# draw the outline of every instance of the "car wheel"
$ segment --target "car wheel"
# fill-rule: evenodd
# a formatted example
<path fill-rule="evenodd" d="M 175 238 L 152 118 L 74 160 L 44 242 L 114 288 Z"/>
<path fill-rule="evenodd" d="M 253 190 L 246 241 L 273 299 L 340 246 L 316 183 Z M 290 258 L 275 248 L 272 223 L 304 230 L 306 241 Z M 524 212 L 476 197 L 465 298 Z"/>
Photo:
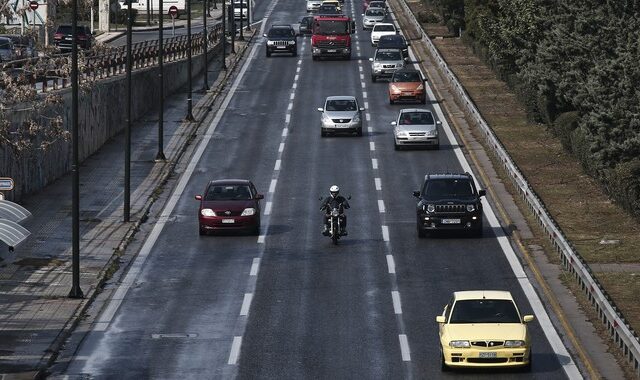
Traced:
<path fill-rule="evenodd" d="M 323 138 L 327 136 L 327 133 L 323 130 L 321 130 L 321 137 L 323 137 Z"/>
<path fill-rule="evenodd" d="M 295 57 L 299 54 L 298 53 L 297 49 L 293 51 L 292 55 Z"/>
<path fill-rule="evenodd" d="M 394 141 L 394 149 L 397 151 L 399 151 L 401 147 Z"/>
<path fill-rule="evenodd" d="M 374 81 L 374 84 L 377 80 L 377 77 L 375 75 L 371 75 L 371 79 L 373 83 Z"/>
<path fill-rule="evenodd" d="M 317 57 L 316 56 L 312 56 L 312 60 L 315 61 L 317 60 Z"/>
<path fill-rule="evenodd" d="M 200 226 L 199 229 L 199 235 L 202 236 L 207 234 L 206 230 L 201 227 L 203 226 Z"/>
<path fill-rule="evenodd" d="M 441 354 L 441 371 L 444 372 L 448 372 L 450 371 L 450 367 L 446 365 L 443 354 Z"/>
<path fill-rule="evenodd" d="M 422 104 L 426 104 L 426 95 L 422 97 L 421 102 Z"/>
<path fill-rule="evenodd" d="M 395 104 L 395 102 L 390 96 L 389 100 L 389 104 L 391 105 Z"/>

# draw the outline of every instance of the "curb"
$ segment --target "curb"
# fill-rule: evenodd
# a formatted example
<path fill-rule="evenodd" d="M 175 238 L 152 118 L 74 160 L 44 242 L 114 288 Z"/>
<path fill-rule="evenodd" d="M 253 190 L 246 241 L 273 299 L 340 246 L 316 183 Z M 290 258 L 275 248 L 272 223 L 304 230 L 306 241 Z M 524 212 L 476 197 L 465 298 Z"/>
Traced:
<path fill-rule="evenodd" d="M 125 250 L 135 236 L 141 225 L 147 221 L 149 212 L 156 200 L 152 194 L 161 189 L 167 182 L 175 167 L 182 157 L 206 117 L 201 117 L 195 124 L 187 136 L 179 145 L 175 159 L 171 162 L 167 161 L 161 171 L 160 181 L 151 192 L 140 212 L 141 216 L 135 223 L 129 225 L 128 230 L 111 257 L 103 267 L 97 283 L 87 293 L 83 301 L 79 304 L 74 313 L 69 319 L 54 341 L 45 352 L 40 362 L 45 362 L 43 368 L 37 369 L 33 379 L 44 379 L 49 375 L 48 370 L 55 363 L 60 351 L 77 326 L 89 307 L 93 302 L 108 279 L 107 274 L 111 269 L 118 265 L 119 253 Z M 215 89 L 211 90 L 212 95 L 207 105 L 201 108 L 205 116 L 209 111 L 210 106 L 217 101 L 228 81 L 238 65 L 242 60 L 247 49 L 257 33 L 255 27 L 252 34 L 247 38 L 247 42 L 235 56 L 233 61 L 219 81 Z M 137 254 L 137 252 L 126 266 L 130 265 Z"/>

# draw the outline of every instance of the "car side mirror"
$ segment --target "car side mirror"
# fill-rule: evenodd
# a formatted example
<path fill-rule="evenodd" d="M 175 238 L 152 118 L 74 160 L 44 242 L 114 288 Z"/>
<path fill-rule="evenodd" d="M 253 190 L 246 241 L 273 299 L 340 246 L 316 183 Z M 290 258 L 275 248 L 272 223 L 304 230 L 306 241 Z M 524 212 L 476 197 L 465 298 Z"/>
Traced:
<path fill-rule="evenodd" d="M 525 315 L 523 318 L 523 322 L 526 323 L 532 322 L 535 318 L 533 315 Z"/>
<path fill-rule="evenodd" d="M 316 109 L 320 112 L 324 112 L 324 109 L 322 108 L 318 108 Z"/>
<path fill-rule="evenodd" d="M 202 200 L 202 196 L 200 195 L 195 195 L 195 199 L 198 200 Z"/>
<path fill-rule="evenodd" d="M 255 197 L 255 199 L 262 200 L 260 199 L 264 199 L 264 195 L 262 194 L 257 194 Z"/>
<path fill-rule="evenodd" d="M 413 191 L 413 196 L 417 198 L 421 197 L 420 196 L 420 191 Z"/>
<path fill-rule="evenodd" d="M 362 12 L 361 16 L 365 16 L 364 12 L 363 14 Z"/>
<path fill-rule="evenodd" d="M 442 122 L 438 120 L 437 122 L 436 120 L 436 124 L 438 125 L 441 125 L 442 123 Z"/>
<path fill-rule="evenodd" d="M 267 36 L 266 32 L 264 35 L 263 33 L 263 37 L 267 37 Z"/>
<path fill-rule="evenodd" d="M 369 58 L 369 61 L 372 62 L 373 62 L 373 58 Z"/>
<path fill-rule="evenodd" d="M 478 193 L 480 197 L 486 196 L 486 190 L 482 189 L 478 191 L 480 192 Z"/>
<path fill-rule="evenodd" d="M 361 111 L 365 111 L 365 108 L 364 107 L 360 107 L 359 110 L 359 111 L 363 112 Z"/>
<path fill-rule="evenodd" d="M 439 323 L 445 323 L 446 321 L 445 316 L 439 315 L 437 316 L 436 317 L 436 322 Z"/>

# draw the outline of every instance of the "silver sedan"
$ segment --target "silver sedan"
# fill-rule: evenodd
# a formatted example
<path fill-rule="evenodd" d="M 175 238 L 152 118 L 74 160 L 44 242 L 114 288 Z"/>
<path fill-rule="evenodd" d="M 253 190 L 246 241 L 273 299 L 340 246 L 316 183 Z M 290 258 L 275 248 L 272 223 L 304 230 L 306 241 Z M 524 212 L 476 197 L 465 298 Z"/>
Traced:
<path fill-rule="evenodd" d="M 323 108 L 318 108 L 318 111 L 322 113 L 321 120 L 321 136 L 324 137 L 329 134 L 342 133 L 354 133 L 359 136 L 362 136 L 362 113 L 365 109 L 360 107 L 355 97 L 351 96 L 331 96 L 326 98 L 325 103 Z"/>
<path fill-rule="evenodd" d="M 396 151 L 402 147 L 407 146 L 428 146 L 439 150 L 439 135 L 438 126 L 442 123 L 435 120 L 431 111 L 424 109 L 402 109 L 399 114 L 397 120 L 391 123 L 394 127 L 394 144 Z"/>
<path fill-rule="evenodd" d="M 372 29 L 376 23 L 383 22 L 386 17 L 386 13 L 384 9 L 380 8 L 369 8 L 363 15 L 363 24 L 362 26 L 363 30 Z"/>

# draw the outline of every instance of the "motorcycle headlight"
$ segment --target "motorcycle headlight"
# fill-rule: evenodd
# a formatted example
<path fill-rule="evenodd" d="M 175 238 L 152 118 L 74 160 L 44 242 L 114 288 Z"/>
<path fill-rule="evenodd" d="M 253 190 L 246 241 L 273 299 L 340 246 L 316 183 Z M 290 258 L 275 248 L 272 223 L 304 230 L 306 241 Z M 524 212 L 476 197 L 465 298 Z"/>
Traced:
<path fill-rule="evenodd" d="M 506 342 L 505 340 L 504 347 L 507 348 L 514 348 L 525 347 L 525 341 L 521 340 L 507 340 Z"/>
<path fill-rule="evenodd" d="M 336 217 L 339 216 L 339 211 L 335 209 L 333 211 L 332 209 L 331 215 L 332 217 Z"/>
<path fill-rule="evenodd" d="M 470 342 L 467 340 L 454 340 L 449 342 L 450 347 L 455 348 L 469 348 L 470 346 Z"/>
<path fill-rule="evenodd" d="M 469 204 L 466 206 L 466 210 L 469 212 L 471 212 L 475 211 L 475 205 L 471 204 Z"/>
<path fill-rule="evenodd" d="M 426 206 L 426 211 L 430 213 L 436 212 L 435 211 L 435 206 L 432 204 L 430 204 Z"/>
<path fill-rule="evenodd" d="M 245 208 L 241 214 L 241 216 L 251 216 L 255 214 L 256 210 L 255 208 Z"/>
<path fill-rule="evenodd" d="M 204 209 L 202 209 L 200 213 L 201 213 L 201 215 L 208 217 L 212 217 L 217 216 L 215 212 L 213 210 L 206 208 Z"/>
<path fill-rule="evenodd" d="M 391 88 L 392 92 L 397 93 L 401 92 L 401 91 L 397 86 L 393 85 L 391 85 Z"/>

